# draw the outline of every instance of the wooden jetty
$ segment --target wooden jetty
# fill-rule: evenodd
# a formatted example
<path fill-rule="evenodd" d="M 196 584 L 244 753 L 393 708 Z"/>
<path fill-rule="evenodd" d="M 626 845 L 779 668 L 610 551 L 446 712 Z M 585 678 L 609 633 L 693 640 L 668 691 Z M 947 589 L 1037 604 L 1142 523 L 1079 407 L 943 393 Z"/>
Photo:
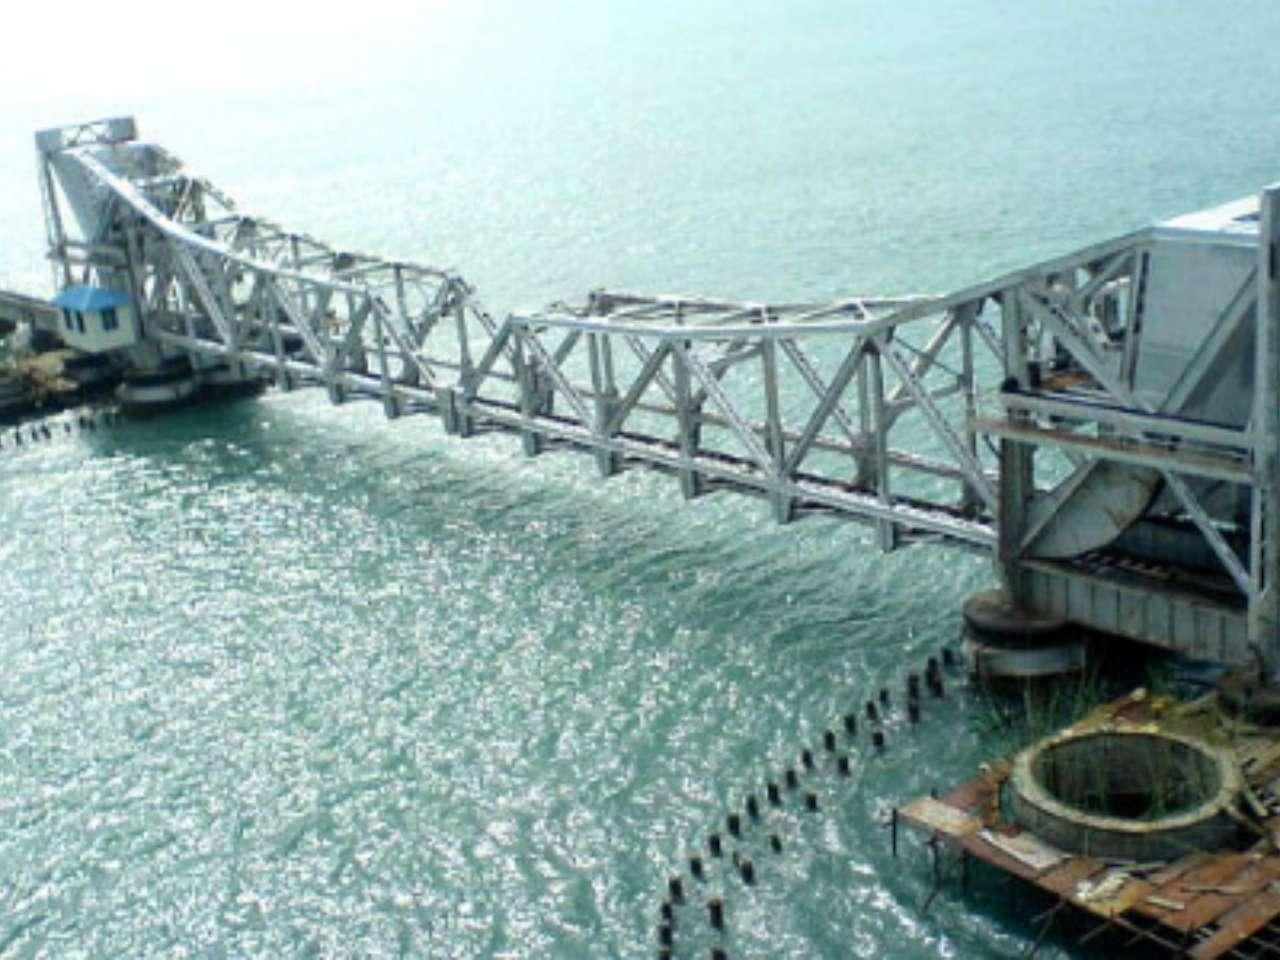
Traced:
<path fill-rule="evenodd" d="M 1080 943 L 1109 932 L 1127 940 L 1127 947 L 1144 942 L 1175 956 L 1206 960 L 1225 957 L 1241 960 L 1280 955 L 1280 733 L 1239 724 L 1218 714 L 1216 693 L 1184 705 L 1138 691 L 1094 711 L 1070 729 L 1074 732 L 1134 727 L 1190 734 L 1233 751 L 1247 784 L 1242 800 L 1242 828 L 1256 838 L 1241 849 L 1193 850 L 1169 862 L 1138 864 L 1077 855 L 1058 850 L 1012 822 L 1002 809 L 1001 795 L 1014 769 L 1010 759 L 984 765 L 977 776 L 943 796 L 918 799 L 894 811 L 895 849 L 899 822 L 926 834 L 938 855 L 947 847 L 964 860 L 974 858 L 1051 896 L 1055 904 L 1035 919 L 1041 925 L 1029 954 L 1034 953 L 1061 911 L 1071 909 L 1091 923 Z"/>

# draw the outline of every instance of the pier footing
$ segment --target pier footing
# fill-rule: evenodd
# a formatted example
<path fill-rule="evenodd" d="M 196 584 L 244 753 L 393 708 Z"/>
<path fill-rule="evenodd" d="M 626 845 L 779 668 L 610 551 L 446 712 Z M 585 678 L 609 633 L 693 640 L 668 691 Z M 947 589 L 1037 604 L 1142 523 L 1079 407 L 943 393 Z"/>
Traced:
<path fill-rule="evenodd" d="M 964 650 L 971 675 L 988 680 L 1014 680 L 1053 676 L 1081 671 L 1085 666 L 1086 646 L 1081 636 L 1072 636 L 1068 622 L 1053 615 L 1045 615 L 1016 606 L 1002 589 L 991 589 L 974 594 L 964 604 Z"/>

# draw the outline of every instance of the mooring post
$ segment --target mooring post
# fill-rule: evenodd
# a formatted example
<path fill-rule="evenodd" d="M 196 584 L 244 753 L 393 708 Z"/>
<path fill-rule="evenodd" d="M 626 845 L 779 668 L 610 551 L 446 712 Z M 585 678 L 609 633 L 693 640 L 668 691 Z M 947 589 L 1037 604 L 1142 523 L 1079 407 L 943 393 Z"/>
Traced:
<path fill-rule="evenodd" d="M 922 915 L 928 912 L 929 908 L 939 892 L 941 887 L 942 878 L 939 846 L 940 842 L 938 833 L 934 831 L 926 842 L 931 854 L 933 882 L 932 887 L 921 908 Z"/>

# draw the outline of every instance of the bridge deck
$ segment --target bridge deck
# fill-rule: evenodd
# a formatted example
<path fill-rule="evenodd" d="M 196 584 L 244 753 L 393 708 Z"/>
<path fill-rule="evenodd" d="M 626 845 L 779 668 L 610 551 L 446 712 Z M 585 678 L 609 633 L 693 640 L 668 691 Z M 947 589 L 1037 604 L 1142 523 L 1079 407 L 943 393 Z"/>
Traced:
<path fill-rule="evenodd" d="M 0 334 L 12 333 L 19 324 L 31 324 L 37 329 L 52 329 L 56 327 L 57 311 L 46 300 L 13 291 L 0 290 Z"/>

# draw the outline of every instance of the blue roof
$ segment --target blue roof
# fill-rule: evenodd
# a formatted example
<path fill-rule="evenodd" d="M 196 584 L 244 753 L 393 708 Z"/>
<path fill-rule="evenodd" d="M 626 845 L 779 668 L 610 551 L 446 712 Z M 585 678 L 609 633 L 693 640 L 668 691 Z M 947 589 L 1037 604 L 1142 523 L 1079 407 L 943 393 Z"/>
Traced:
<path fill-rule="evenodd" d="M 52 301 L 53 305 L 59 308 L 80 311 L 100 311 L 130 303 L 131 298 L 127 295 L 111 289 L 82 285 L 73 285 L 62 290 Z"/>

